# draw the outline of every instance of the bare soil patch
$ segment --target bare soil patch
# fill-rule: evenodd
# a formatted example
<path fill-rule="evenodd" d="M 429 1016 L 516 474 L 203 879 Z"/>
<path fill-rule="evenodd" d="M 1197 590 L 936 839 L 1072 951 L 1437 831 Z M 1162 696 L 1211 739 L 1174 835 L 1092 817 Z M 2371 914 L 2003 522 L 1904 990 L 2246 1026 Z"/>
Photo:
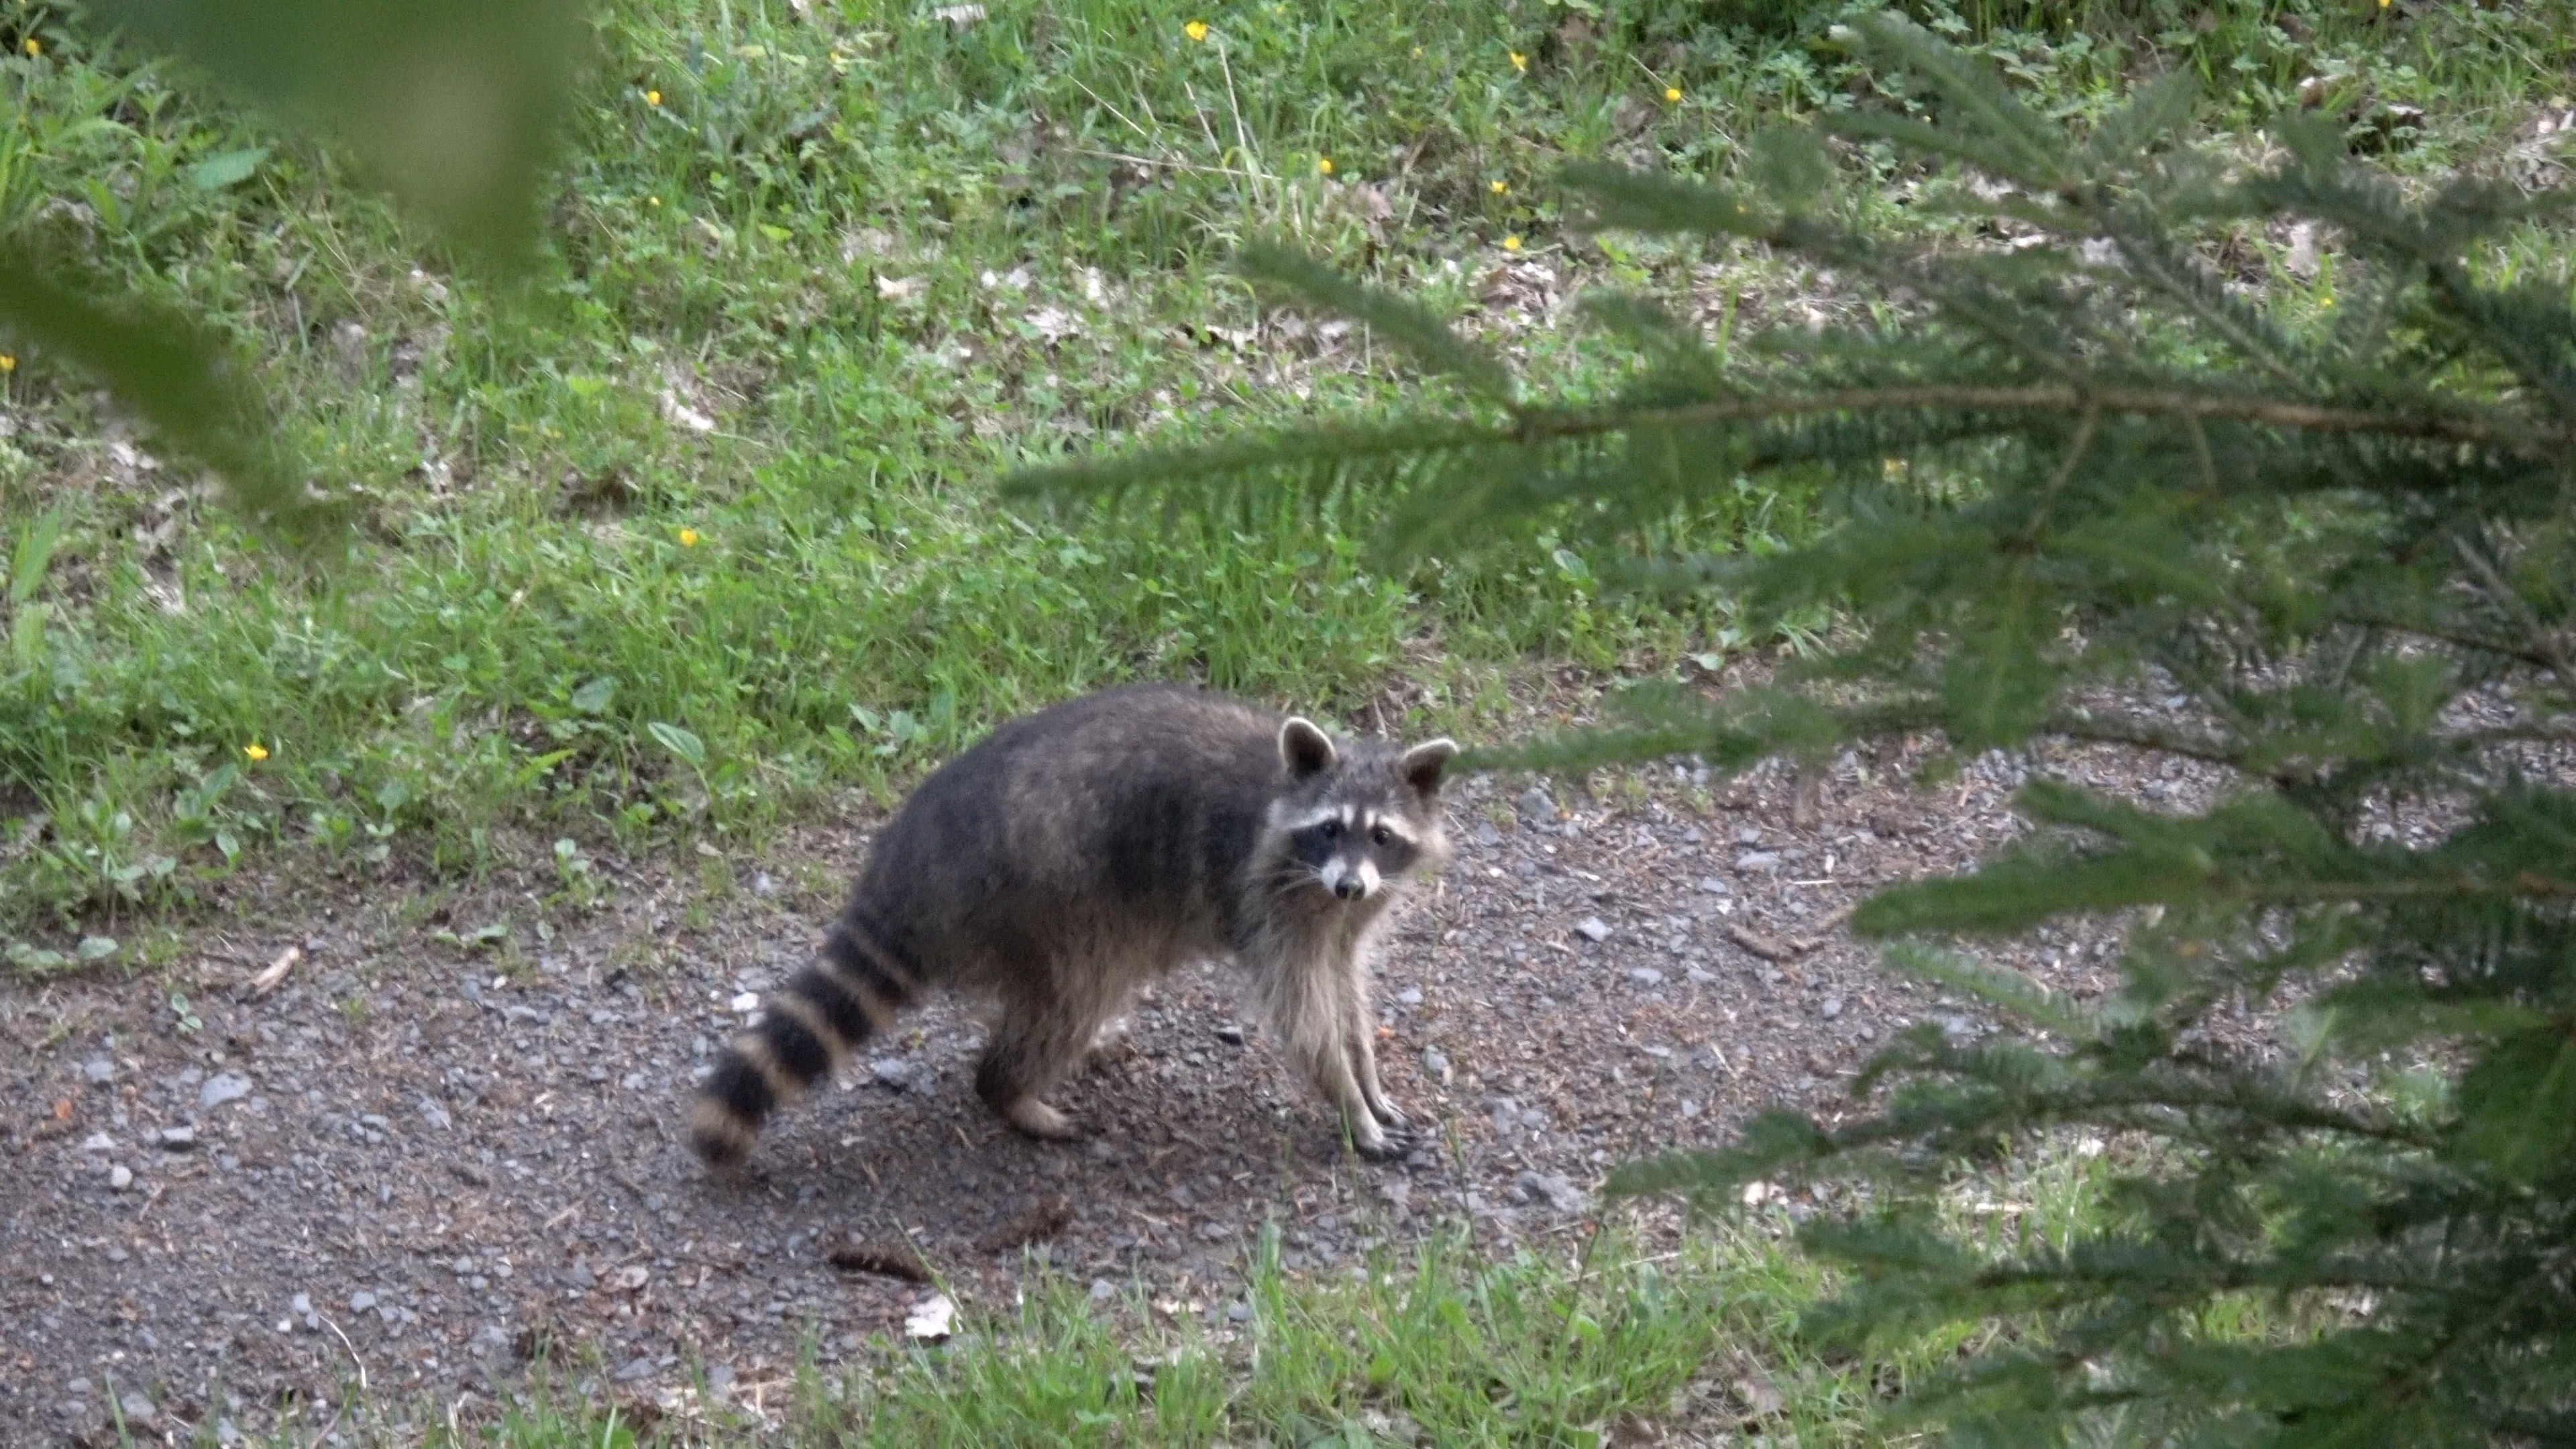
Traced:
<path fill-rule="evenodd" d="M 968 1090 L 979 1027 L 954 1001 L 919 1011 L 832 1090 L 787 1111 L 763 1140 L 747 1184 L 709 1178 L 685 1151 L 686 1087 L 758 993 L 801 963 L 865 847 L 861 828 L 811 830 L 753 858 L 600 862 L 605 899 L 580 914 L 540 908 L 540 885 L 251 887 L 181 971 L 201 1029 L 182 1031 L 161 978 L 103 975 L 1 985 L 0 1441 L 63 1444 L 108 1436 L 112 1400 L 145 1440 L 208 1424 L 328 1423 L 356 1385 L 424 1416 L 487 1411 L 541 1352 L 608 1394 L 669 1405 L 698 1379 L 737 1401 L 777 1395 L 801 1356 L 847 1361 L 939 1287 L 968 1307 L 1006 1305 L 1034 1262 L 1227 1330 L 1230 1287 L 1260 1226 L 1276 1220 L 1292 1273 L 1344 1272 L 1371 1248 L 1465 1221 L 1490 1246 L 1573 1244 L 1615 1162 L 1655 1147 L 1716 1143 L 1751 1112 L 1783 1100 L 1834 1112 L 1850 1074 L 1888 1034 L 1927 1017 L 1973 1033 L 1974 1013 L 1882 975 L 1840 914 L 1875 885 L 1967 864 L 2020 829 L 2006 808 L 2018 767 L 1991 757 L 1934 792 L 1908 786 L 1913 759 L 1843 757 L 1800 808 L 1794 780 L 1768 769 L 1701 795 L 1669 766 L 1599 800 L 1482 778 L 1452 790 L 1457 862 L 1393 931 L 1380 971 L 1381 1049 L 1391 1092 L 1431 1126 L 1407 1161 L 1374 1167 L 1347 1154 L 1331 1121 L 1236 1011 L 1224 967 L 1188 970 L 1153 992 L 1120 1052 L 1058 1099 L 1092 1134 L 1072 1146 L 1026 1141 L 983 1112 Z M 2061 937 L 2008 956 L 2066 990 L 2108 985 L 2099 945 Z M 2124 777 L 2128 762 L 2085 755 L 2065 768 L 2128 793 L 2199 792 L 2208 782 Z M 292 947 L 302 955 L 264 995 L 245 984 Z"/>

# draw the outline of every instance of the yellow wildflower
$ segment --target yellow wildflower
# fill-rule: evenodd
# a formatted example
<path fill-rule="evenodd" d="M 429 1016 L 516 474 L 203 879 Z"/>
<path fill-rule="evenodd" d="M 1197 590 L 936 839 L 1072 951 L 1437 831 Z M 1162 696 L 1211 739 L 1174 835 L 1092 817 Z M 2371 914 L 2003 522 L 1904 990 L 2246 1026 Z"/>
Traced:
<path fill-rule="evenodd" d="M 649 207 L 659 208 L 662 204 L 662 199 L 657 195 L 649 195 L 647 199 L 647 203 Z"/>
<path fill-rule="evenodd" d="M 13 354 L 0 353 L 0 376 L 15 372 L 17 360 Z"/>
<path fill-rule="evenodd" d="M 25 54 L 30 57 L 37 57 L 41 55 L 43 49 L 41 41 L 33 35 L 29 35 L 22 40 L 22 48 Z"/>
<path fill-rule="evenodd" d="M 1523 245 L 1521 237 L 1515 234 L 1504 236 L 1501 245 L 1507 252 L 1517 252 Z"/>
<path fill-rule="evenodd" d="M 1185 24 L 1184 32 L 1192 42 L 1204 42 L 1211 31 L 1206 21 L 1193 19 Z"/>
<path fill-rule="evenodd" d="M 1665 89 L 1664 96 L 1668 102 L 1677 103 L 1683 99 L 1683 91 L 1678 86 L 1669 86 Z"/>
<path fill-rule="evenodd" d="M 1495 179 L 1490 184 L 1491 191 L 1497 195 L 1504 195 L 1509 193 L 1510 188 L 1507 180 Z"/>
<path fill-rule="evenodd" d="M 1319 157 L 1317 161 L 1317 170 L 1319 174 L 1330 176 L 1334 170 L 1334 165 L 1329 157 Z"/>
<path fill-rule="evenodd" d="M 243 747 L 243 754 L 254 763 L 263 761 L 269 757 L 270 751 L 262 745 L 255 741 Z"/>
<path fill-rule="evenodd" d="M 662 93 L 657 89 L 649 89 L 644 93 L 648 105 L 657 107 L 662 104 Z"/>
<path fill-rule="evenodd" d="M 700 540 L 701 536 L 698 531 L 692 528 L 684 527 L 678 530 L 677 536 L 678 540 L 683 547 L 695 547 Z"/>
<path fill-rule="evenodd" d="M 1527 72 L 1527 58 L 1525 54 L 1515 51 L 1509 53 L 1509 60 L 1516 72 Z"/>

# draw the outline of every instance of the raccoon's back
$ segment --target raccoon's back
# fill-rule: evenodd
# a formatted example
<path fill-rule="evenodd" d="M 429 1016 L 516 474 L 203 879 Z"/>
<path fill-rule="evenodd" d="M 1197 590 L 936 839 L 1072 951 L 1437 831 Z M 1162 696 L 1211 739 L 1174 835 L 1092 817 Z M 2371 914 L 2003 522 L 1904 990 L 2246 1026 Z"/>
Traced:
<path fill-rule="evenodd" d="M 1220 695 L 1167 687 L 1140 687 L 1089 695 L 1007 723 L 919 786 L 879 838 L 859 887 L 858 904 L 898 946 L 929 962 L 962 945 L 969 954 L 1026 959 L 1050 953 L 1053 935 L 1086 923 L 1174 929 L 1213 923 L 1233 897 L 1268 805 L 1285 778 L 1276 743 L 1282 717 Z"/>

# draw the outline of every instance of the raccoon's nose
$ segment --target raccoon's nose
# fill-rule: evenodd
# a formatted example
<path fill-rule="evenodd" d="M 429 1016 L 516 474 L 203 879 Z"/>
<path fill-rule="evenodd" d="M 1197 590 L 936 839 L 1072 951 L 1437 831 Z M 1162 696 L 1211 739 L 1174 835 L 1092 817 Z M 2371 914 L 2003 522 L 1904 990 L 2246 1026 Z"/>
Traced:
<path fill-rule="evenodd" d="M 1346 875 L 1333 882 L 1333 890 L 1338 898 L 1346 900 L 1356 899 L 1365 892 L 1365 884 L 1355 876 Z"/>

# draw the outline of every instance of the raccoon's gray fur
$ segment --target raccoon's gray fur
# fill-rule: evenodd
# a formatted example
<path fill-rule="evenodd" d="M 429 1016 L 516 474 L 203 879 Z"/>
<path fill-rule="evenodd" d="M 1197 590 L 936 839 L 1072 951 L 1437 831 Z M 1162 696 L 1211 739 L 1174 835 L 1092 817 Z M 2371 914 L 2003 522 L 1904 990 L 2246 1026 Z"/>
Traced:
<path fill-rule="evenodd" d="M 993 998 L 999 1009 L 975 1081 L 981 1100 L 1020 1130 L 1045 1139 L 1074 1135 L 1070 1123 L 1044 1100 L 1145 982 L 1191 960 L 1231 957 L 1249 977 L 1251 997 L 1294 1063 L 1340 1113 L 1353 1144 L 1368 1156 L 1392 1155 L 1404 1117 L 1379 1084 L 1368 993 L 1370 939 L 1407 883 L 1448 856 L 1438 789 L 1456 745 L 1441 738 L 1410 747 L 1334 740 L 1314 724 L 1213 694 L 1166 686 L 1096 693 L 1008 723 L 927 779 L 880 836 L 849 904 L 830 928 L 819 957 L 766 1001 L 763 1018 L 726 1051 L 698 1090 L 692 1140 L 710 1164 L 739 1162 L 774 1109 L 813 1085 L 925 989 L 938 984 Z"/>

